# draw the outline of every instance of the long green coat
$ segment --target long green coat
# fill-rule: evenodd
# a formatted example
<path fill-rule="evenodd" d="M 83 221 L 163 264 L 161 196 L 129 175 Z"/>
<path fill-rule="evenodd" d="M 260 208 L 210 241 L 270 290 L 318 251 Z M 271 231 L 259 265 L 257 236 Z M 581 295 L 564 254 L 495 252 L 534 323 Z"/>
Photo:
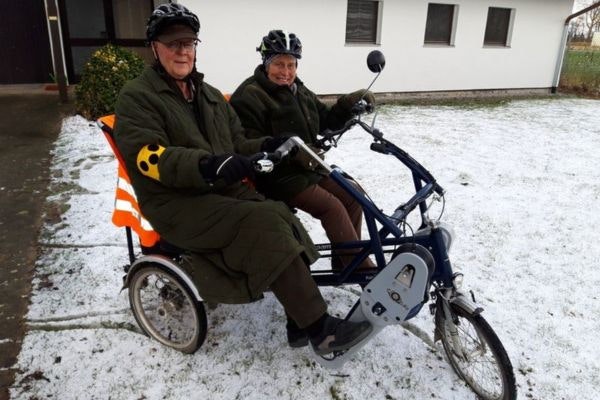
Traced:
<path fill-rule="evenodd" d="M 253 75 L 244 81 L 233 94 L 230 101 L 241 121 L 247 136 L 253 139 L 284 135 L 297 135 L 307 144 L 314 144 L 317 139 L 317 135 L 326 129 L 339 129 L 351 116 L 346 107 L 342 107 L 339 102 L 330 107 L 320 101 L 314 93 L 307 88 L 299 78 L 295 78 L 296 90 L 295 94 L 286 86 L 277 85 L 269 80 L 262 65 L 258 65 Z M 286 158 L 281 164 L 277 165 L 273 173 L 259 178 L 258 188 L 270 198 L 284 201 L 288 201 L 309 186 L 319 181 L 323 177 Z"/>
<path fill-rule="evenodd" d="M 193 81 L 197 91 L 194 103 L 188 104 L 178 88 L 149 67 L 137 78 L 125 85 L 119 96 L 116 108 L 115 141 L 124 159 L 142 212 L 163 239 L 190 252 L 183 258 L 204 299 L 215 302 L 239 303 L 257 300 L 274 280 L 297 256 L 304 254 L 307 261 L 312 262 L 319 256 L 301 224 L 283 203 L 266 200 L 253 189 L 239 182 L 228 186 L 221 179 L 212 185 L 205 181 L 199 170 L 199 160 L 206 155 L 236 152 L 247 154 L 258 151 L 262 140 L 248 140 L 244 137 L 238 117 L 219 91 L 204 82 L 201 74 L 193 72 Z M 143 175 L 136 165 L 137 154 L 145 145 L 159 145 L 165 148 L 158 161 L 159 181 Z M 198 107 L 200 118 L 196 118 L 193 107 Z"/>

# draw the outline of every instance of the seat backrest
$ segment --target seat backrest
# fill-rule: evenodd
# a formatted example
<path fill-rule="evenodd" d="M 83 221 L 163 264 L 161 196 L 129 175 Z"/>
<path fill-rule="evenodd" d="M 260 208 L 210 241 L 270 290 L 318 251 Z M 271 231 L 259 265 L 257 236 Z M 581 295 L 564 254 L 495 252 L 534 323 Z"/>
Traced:
<path fill-rule="evenodd" d="M 96 122 L 102 130 L 118 162 L 118 178 L 115 196 L 115 206 L 113 211 L 112 220 L 113 224 L 119 227 L 129 227 L 139 236 L 141 245 L 145 247 L 152 247 L 158 243 L 160 239 L 158 233 L 154 231 L 149 221 L 141 213 L 136 196 L 125 166 L 124 160 L 114 141 L 113 130 L 115 123 L 115 114 L 101 117 Z"/>

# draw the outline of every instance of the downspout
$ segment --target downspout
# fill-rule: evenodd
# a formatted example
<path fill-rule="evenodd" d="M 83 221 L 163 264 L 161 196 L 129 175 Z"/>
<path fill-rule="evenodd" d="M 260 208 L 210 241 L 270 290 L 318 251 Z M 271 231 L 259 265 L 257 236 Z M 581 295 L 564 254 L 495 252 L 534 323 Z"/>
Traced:
<path fill-rule="evenodd" d="M 49 38 L 50 36 L 50 46 L 54 72 L 59 90 L 59 96 L 61 103 L 68 103 L 68 97 L 67 80 L 64 66 L 65 66 L 63 50 L 61 43 L 61 33 L 58 6 L 56 0 L 46 0 L 45 4 L 47 19 Z"/>
<path fill-rule="evenodd" d="M 568 34 L 568 25 L 571 20 L 587 12 L 600 6 L 600 1 L 596 3 L 589 6 L 588 7 L 568 16 L 565 21 L 564 26 L 557 62 L 553 81 L 553 85 L 551 89 L 551 93 L 556 93 L 559 82 L 562 67 L 566 50 L 566 45 Z"/>

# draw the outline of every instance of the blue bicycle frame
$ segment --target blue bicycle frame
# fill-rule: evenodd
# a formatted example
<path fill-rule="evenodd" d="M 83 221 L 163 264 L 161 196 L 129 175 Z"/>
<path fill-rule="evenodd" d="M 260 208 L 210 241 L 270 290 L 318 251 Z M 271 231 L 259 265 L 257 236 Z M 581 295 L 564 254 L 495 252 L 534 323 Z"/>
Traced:
<path fill-rule="evenodd" d="M 329 177 L 352 196 L 362 207 L 370 239 L 332 244 L 328 243 L 316 244 L 323 257 L 331 257 L 334 250 L 359 249 L 352 261 L 341 271 L 326 270 L 322 271 L 312 271 L 312 275 L 319 286 L 336 286 L 344 284 L 355 284 L 366 285 L 386 264 L 384 253 L 394 252 L 393 248 L 386 251 L 385 247 L 395 247 L 407 243 L 416 243 L 428 249 L 434 258 L 435 268 L 432 280 L 438 283 L 440 287 L 452 287 L 453 272 L 441 229 L 432 221 L 428 219 L 425 201 L 434 193 L 443 196 L 444 190 L 427 170 L 407 153 L 383 137 L 382 133 L 357 119 L 353 119 L 345 126 L 342 133 L 357 123 L 376 139 L 371 145 L 371 150 L 384 154 L 391 154 L 411 170 L 416 193 L 405 203 L 399 206 L 390 217 L 385 214 L 362 192 L 355 187 L 344 175 L 343 171 L 336 168 L 330 170 Z M 406 235 L 398 226 L 418 205 L 422 223 L 420 228 L 432 227 L 427 234 Z M 378 271 L 357 271 L 358 266 L 372 253 L 375 257 Z M 376 222 L 380 222 L 381 228 L 377 229 Z"/>

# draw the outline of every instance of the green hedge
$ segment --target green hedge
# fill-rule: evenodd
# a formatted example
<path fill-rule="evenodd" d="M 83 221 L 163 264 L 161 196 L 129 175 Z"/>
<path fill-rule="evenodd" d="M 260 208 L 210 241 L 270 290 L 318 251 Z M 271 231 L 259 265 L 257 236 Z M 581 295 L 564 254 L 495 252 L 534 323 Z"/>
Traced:
<path fill-rule="evenodd" d="M 128 50 L 109 44 L 93 53 L 90 59 L 84 66 L 80 81 L 75 91 L 77 112 L 88 119 L 95 119 L 103 115 L 114 113 L 114 108 L 119 91 L 127 81 L 134 78 L 140 74 L 144 67 L 144 62 L 140 56 Z"/>
<path fill-rule="evenodd" d="M 561 80 L 560 84 L 561 88 L 573 90 L 581 93 L 595 95 L 600 95 L 600 49 L 589 48 L 587 49 L 571 49 L 567 51 L 561 75 Z"/>

